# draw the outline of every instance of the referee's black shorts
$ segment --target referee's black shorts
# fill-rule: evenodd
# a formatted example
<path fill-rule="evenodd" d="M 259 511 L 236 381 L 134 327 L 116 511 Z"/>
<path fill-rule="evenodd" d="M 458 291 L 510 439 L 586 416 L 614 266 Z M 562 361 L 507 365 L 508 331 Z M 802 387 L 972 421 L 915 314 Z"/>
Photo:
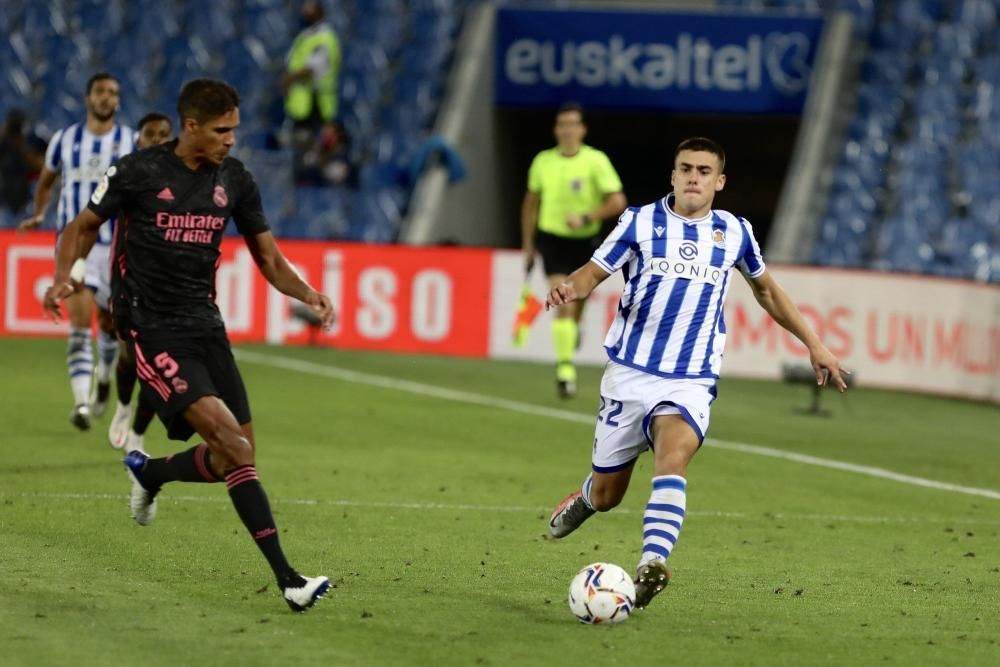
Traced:
<path fill-rule="evenodd" d="M 568 275 L 588 262 L 599 244 L 600 235 L 584 238 L 573 238 L 560 236 L 538 231 L 536 235 L 536 247 L 542 258 L 545 274 L 549 276 L 560 274 Z"/>
<path fill-rule="evenodd" d="M 142 390 L 149 399 L 167 430 L 169 439 L 186 440 L 196 432 L 183 416 L 185 409 L 203 396 L 219 396 L 241 425 L 251 422 L 249 401 L 224 328 L 219 327 L 195 334 L 181 334 L 165 331 L 133 332 L 129 343 L 135 355 L 137 375 L 142 384 Z"/>

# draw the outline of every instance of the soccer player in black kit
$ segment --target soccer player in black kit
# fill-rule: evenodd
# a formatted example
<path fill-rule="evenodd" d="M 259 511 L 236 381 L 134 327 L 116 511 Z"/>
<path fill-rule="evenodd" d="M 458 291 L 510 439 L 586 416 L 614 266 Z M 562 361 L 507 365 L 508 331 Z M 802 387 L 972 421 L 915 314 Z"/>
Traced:
<path fill-rule="evenodd" d="M 131 451 L 123 461 L 132 480 L 130 508 L 135 521 L 146 526 L 155 516 L 157 494 L 166 482 L 225 482 L 235 509 L 274 572 L 285 601 L 295 611 L 305 611 L 330 589 L 327 577 L 302 577 L 285 559 L 269 504 L 255 467 L 255 444 L 247 396 L 215 300 L 215 275 L 224 228 L 231 216 L 265 279 L 278 290 L 309 305 L 327 328 L 335 316 L 330 300 L 303 281 L 281 253 L 264 218 L 257 184 L 241 162 L 228 156 L 240 121 L 238 92 L 222 81 L 198 78 L 183 86 L 177 105 L 181 126 L 179 139 L 127 155 L 109 169 L 84 210 L 65 228 L 58 252 L 54 284 L 45 294 L 45 307 L 56 320 L 60 317 L 59 302 L 79 287 L 69 276 L 75 259 L 86 256 L 104 219 L 121 213 L 113 250 L 112 309 L 117 329 L 126 336 L 136 358 L 138 374 L 171 438 L 184 441 L 196 432 L 205 442 L 169 457 L 153 459 L 141 451 Z"/>

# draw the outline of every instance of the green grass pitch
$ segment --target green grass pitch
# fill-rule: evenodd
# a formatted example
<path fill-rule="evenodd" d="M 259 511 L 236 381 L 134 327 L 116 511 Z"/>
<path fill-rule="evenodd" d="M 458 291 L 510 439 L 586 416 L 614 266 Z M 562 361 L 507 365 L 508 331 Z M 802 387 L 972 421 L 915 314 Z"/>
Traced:
<path fill-rule="evenodd" d="M 109 415 L 83 435 L 68 425 L 70 397 L 64 364 L 64 341 L 0 340 L 3 442 L 0 452 L 0 662 L 4 665 L 545 665 L 1000 665 L 1000 410 L 995 406 L 857 388 L 845 397 L 824 395 L 831 419 L 799 415 L 792 408 L 809 403 L 806 387 L 723 379 L 708 441 L 689 470 L 688 519 L 671 561 L 676 578 L 652 606 L 618 627 L 580 626 L 565 607 L 566 585 L 579 567 L 599 559 L 634 569 L 641 543 L 641 513 L 648 496 L 649 456 L 640 459 L 631 490 L 620 509 L 594 518 L 562 542 L 547 539 L 546 520 L 552 508 L 587 472 L 600 369 L 582 369 L 580 397 L 560 403 L 547 366 L 299 348 L 241 347 L 258 443 L 258 465 L 291 561 L 307 575 L 328 574 L 337 587 L 308 614 L 292 615 L 280 599 L 265 563 L 235 515 L 222 485 L 170 485 L 160 497 L 159 515 L 151 527 L 139 527 L 127 516 L 127 477 L 105 438 Z M 733 441 L 961 486 L 950 490 L 732 449 Z M 145 444 L 155 456 L 179 450 L 155 421 Z"/>

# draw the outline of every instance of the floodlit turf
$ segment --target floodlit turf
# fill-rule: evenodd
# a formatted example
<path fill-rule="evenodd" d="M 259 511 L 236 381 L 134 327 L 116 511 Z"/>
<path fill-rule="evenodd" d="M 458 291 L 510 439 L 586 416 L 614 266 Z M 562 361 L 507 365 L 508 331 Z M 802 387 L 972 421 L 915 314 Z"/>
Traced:
<path fill-rule="evenodd" d="M 577 568 L 599 559 L 634 568 L 640 545 L 641 512 L 647 498 L 650 461 L 644 456 L 622 508 L 595 517 L 563 542 L 545 538 L 549 509 L 580 482 L 588 467 L 592 428 L 584 420 L 518 413 L 518 401 L 591 416 L 601 369 L 583 369 L 578 399 L 559 402 L 548 366 L 307 349 L 247 348 L 254 355 L 304 360 L 315 373 L 287 371 L 246 358 L 241 362 L 253 406 L 261 478 L 270 494 L 286 551 L 304 574 L 328 574 L 337 587 L 309 614 L 293 615 L 280 600 L 265 564 L 236 517 L 222 485 L 172 485 L 162 493 L 159 517 L 144 529 L 127 517 L 125 474 L 105 439 L 109 415 L 85 435 L 71 430 L 62 341 L 0 340 L 3 442 L 0 458 L 0 663 L 7 665 L 669 665 L 992 665 L 1000 662 L 1000 501 L 709 446 L 696 457 L 689 476 L 688 520 L 671 562 L 676 579 L 648 610 L 612 629 L 579 625 L 565 607 L 566 586 Z M 1000 491 L 1000 411 L 994 406 L 858 389 L 845 398 L 824 395 L 832 419 L 797 415 L 792 408 L 809 403 L 806 387 L 724 380 L 713 414 L 711 437 L 839 460 L 975 488 Z M 410 385 L 376 386 L 321 375 L 329 366 L 506 399 L 505 408 L 455 402 Z M 155 422 L 146 447 L 156 455 L 176 451 Z"/>

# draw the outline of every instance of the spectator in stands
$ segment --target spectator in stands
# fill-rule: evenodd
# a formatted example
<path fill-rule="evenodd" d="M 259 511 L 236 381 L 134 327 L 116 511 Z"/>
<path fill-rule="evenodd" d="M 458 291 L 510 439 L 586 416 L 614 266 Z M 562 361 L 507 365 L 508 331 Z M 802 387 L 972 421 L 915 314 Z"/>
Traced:
<path fill-rule="evenodd" d="M 324 155 L 333 152 L 338 140 L 335 118 L 338 108 L 337 84 L 341 60 L 339 39 L 330 25 L 323 20 L 325 15 L 322 4 L 315 0 L 310 0 L 302 4 L 301 12 L 302 30 L 295 38 L 288 54 L 286 71 L 281 81 L 285 99 L 285 113 L 291 128 L 290 142 L 294 155 L 294 177 L 297 182 L 323 181 L 322 162 Z"/>
<path fill-rule="evenodd" d="M 526 272 L 530 273 L 537 253 L 541 256 L 551 289 L 563 283 L 576 266 L 586 263 L 600 242 L 603 220 L 617 218 L 627 205 L 620 178 L 605 153 L 584 143 L 586 132 L 582 107 L 569 101 L 556 111 L 554 131 L 557 146 L 540 152 L 533 160 L 528 173 L 528 185 L 521 210 L 522 243 Z M 556 357 L 556 376 L 558 392 L 563 399 L 575 396 L 577 376 L 574 359 L 579 340 L 578 324 L 583 313 L 583 300 L 558 305 L 552 325 L 552 336 Z"/>
<path fill-rule="evenodd" d="M 0 132 L 0 207 L 6 208 L 12 217 L 23 213 L 26 206 L 31 200 L 31 182 L 41 170 L 44 160 L 45 143 L 32 133 L 27 131 L 26 123 L 27 117 L 23 111 L 16 109 L 9 112 Z"/>

